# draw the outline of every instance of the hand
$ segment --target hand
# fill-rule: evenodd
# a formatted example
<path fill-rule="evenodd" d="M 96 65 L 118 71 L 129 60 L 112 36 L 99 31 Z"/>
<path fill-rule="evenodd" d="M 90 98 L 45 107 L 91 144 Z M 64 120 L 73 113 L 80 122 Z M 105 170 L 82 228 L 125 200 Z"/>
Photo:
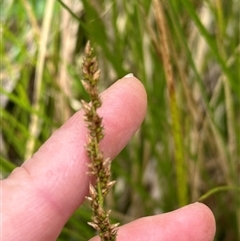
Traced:
<path fill-rule="evenodd" d="M 56 131 L 36 153 L 20 167 L 15 169 L 7 179 L 1 181 L 2 195 L 2 241 L 52 241 L 56 240 L 64 225 L 75 210 L 83 203 L 88 192 L 90 178 L 87 174 L 87 159 L 85 147 L 87 132 L 83 118 L 83 114 L 80 110 L 68 120 L 60 129 Z M 101 144 L 102 149 L 106 157 L 114 158 L 124 147 L 141 124 L 146 112 L 147 100 L 145 91 L 141 83 L 135 77 L 121 79 L 102 94 L 103 104 L 99 112 L 103 119 L 106 135 Z M 204 204 L 196 203 L 169 213 L 142 218 L 119 228 L 117 241 L 131 240 L 152 241 L 162 240 L 207 241 L 213 240 L 215 229 L 215 221 L 211 212 Z M 92 241 L 100 240 L 96 236 Z"/>

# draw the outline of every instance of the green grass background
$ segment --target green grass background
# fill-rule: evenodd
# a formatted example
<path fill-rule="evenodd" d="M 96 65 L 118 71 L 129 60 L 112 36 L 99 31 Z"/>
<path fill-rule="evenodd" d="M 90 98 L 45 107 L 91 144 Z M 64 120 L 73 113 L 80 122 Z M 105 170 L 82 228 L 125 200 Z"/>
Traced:
<path fill-rule="evenodd" d="M 122 224 L 143 216 L 156 214 L 173 210 L 184 204 L 200 200 L 211 208 L 216 218 L 217 230 L 215 241 L 235 241 L 240 239 L 240 195 L 239 184 L 240 166 L 239 159 L 240 143 L 239 138 L 240 124 L 240 43 L 239 39 L 240 5 L 239 0 L 208 0 L 204 1 L 188 0 L 165 0 L 159 1 L 163 9 L 173 72 L 177 112 L 177 118 L 170 107 L 169 96 L 162 59 L 165 53 L 159 53 L 162 40 L 152 1 L 148 0 L 85 0 L 53 1 L 36 1 L 32 0 L 10 1 L 2 0 L 1 5 L 1 129 L 0 137 L 1 149 L 1 178 L 7 177 L 11 171 L 40 147 L 42 143 L 76 111 L 80 108 L 80 99 L 87 98 L 81 83 L 80 65 L 84 47 L 88 38 L 94 43 L 101 69 L 101 90 L 105 89 L 127 73 L 132 73 L 142 81 L 148 94 L 148 111 L 144 123 L 132 140 L 113 163 L 113 178 L 117 180 L 117 184 L 107 200 L 107 204 L 113 211 L 112 216 L 113 220 Z M 86 240 L 94 235 L 94 230 L 85 223 L 90 220 L 91 212 L 87 204 L 83 204 L 73 215 L 57 240 Z M 177 170 L 184 166 L 184 172 L 179 176 Z M 175 136 L 179 140 L 180 148 L 176 144 Z M 180 158 L 181 162 L 176 162 L 176 158 Z"/>

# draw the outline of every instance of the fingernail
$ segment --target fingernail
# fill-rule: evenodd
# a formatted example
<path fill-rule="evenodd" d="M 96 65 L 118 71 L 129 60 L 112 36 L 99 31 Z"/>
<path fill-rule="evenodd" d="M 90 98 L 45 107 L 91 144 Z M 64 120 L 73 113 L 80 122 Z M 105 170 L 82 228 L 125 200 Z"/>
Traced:
<path fill-rule="evenodd" d="M 133 77 L 135 76 L 131 73 L 130 73 L 126 75 L 122 78 L 128 78 Z"/>

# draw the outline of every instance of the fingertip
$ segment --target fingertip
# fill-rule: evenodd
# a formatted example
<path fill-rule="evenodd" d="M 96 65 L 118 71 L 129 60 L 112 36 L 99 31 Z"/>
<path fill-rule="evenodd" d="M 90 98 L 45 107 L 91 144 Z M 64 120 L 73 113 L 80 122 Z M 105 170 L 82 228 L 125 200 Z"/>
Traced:
<path fill-rule="evenodd" d="M 147 101 L 147 95 L 146 90 L 142 82 L 131 73 L 130 73 L 126 75 L 121 79 L 118 81 L 124 81 L 126 85 L 127 84 L 133 85 L 132 86 L 134 91 L 135 90 L 136 90 L 140 97 L 141 96 L 146 103 Z"/>
<path fill-rule="evenodd" d="M 129 92 L 130 95 L 128 96 L 133 96 L 132 97 L 137 99 L 138 109 L 141 109 L 143 114 L 143 118 L 144 118 L 146 113 L 147 107 L 147 93 L 145 88 L 142 82 L 131 73 L 126 75 L 125 76 L 117 81 L 108 89 L 104 92 L 103 91 L 103 95 L 107 92 L 115 91 L 119 91 L 119 89 L 122 89 L 123 94 L 126 98 L 127 97 Z"/>
<path fill-rule="evenodd" d="M 202 203 L 196 202 L 183 207 L 170 213 L 169 218 L 173 220 L 172 224 L 173 228 L 178 229 L 176 230 L 181 229 L 181 232 L 186 235 L 184 236 L 186 237 L 182 236 L 177 240 L 183 240 L 208 241 L 212 241 L 214 238 L 215 233 L 216 229 L 215 220 L 214 216 L 211 210 L 207 206 Z"/>
<path fill-rule="evenodd" d="M 193 212 L 193 217 L 195 212 L 196 213 L 196 217 L 198 217 L 198 220 L 199 224 L 202 224 L 202 232 L 205 233 L 205 238 L 203 235 L 202 241 L 212 241 L 214 238 L 216 231 L 216 223 L 214 215 L 211 209 L 206 205 L 202 203 L 198 202 L 188 205 L 188 207 L 192 208 L 194 213 Z"/>
<path fill-rule="evenodd" d="M 142 115 L 141 118 L 142 121 L 145 117 L 147 109 L 147 93 L 145 88 L 142 82 L 137 78 L 131 74 L 130 75 L 128 74 L 126 78 L 126 76 L 119 80 L 119 84 L 123 84 L 128 87 L 129 91 L 133 97 L 137 98 L 137 108 Z"/>

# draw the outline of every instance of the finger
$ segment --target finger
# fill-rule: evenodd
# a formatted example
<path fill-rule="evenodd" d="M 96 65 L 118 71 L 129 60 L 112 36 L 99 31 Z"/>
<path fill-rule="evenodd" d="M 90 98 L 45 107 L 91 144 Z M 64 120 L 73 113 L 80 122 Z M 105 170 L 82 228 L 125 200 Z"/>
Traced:
<path fill-rule="evenodd" d="M 175 240 L 180 241 L 212 241 L 214 237 L 215 233 L 215 222 L 214 217 L 212 213 L 208 207 L 200 203 L 196 203 L 184 207 L 172 212 L 164 214 L 142 218 L 125 225 L 119 228 L 117 235 L 117 241 L 129 241 L 127 240 L 136 241 L 160 241 L 158 240 L 167 241 L 171 241 Z M 90 241 L 97 241 L 101 240 L 97 237 L 95 237 Z"/>
<path fill-rule="evenodd" d="M 3 227 L 4 235 L 9 235 L 5 240 L 17 240 L 17 237 L 24 237 L 24 241 L 31 240 L 55 240 L 67 220 L 76 208 L 83 202 L 88 191 L 89 177 L 86 173 L 88 157 L 87 159 L 85 148 L 87 132 L 83 118 L 83 113 L 80 111 L 73 116 L 57 131 L 48 140 L 31 159 L 25 162 L 21 167 L 16 169 L 2 184 L 3 190 L 3 196 L 4 214 Z M 135 77 L 122 79 L 117 82 L 102 94 L 103 104 L 99 112 L 102 117 L 106 135 L 101 144 L 104 153 L 106 157 L 114 158 L 123 148 L 138 128 L 142 122 L 146 112 L 146 94 L 142 85 Z"/>

